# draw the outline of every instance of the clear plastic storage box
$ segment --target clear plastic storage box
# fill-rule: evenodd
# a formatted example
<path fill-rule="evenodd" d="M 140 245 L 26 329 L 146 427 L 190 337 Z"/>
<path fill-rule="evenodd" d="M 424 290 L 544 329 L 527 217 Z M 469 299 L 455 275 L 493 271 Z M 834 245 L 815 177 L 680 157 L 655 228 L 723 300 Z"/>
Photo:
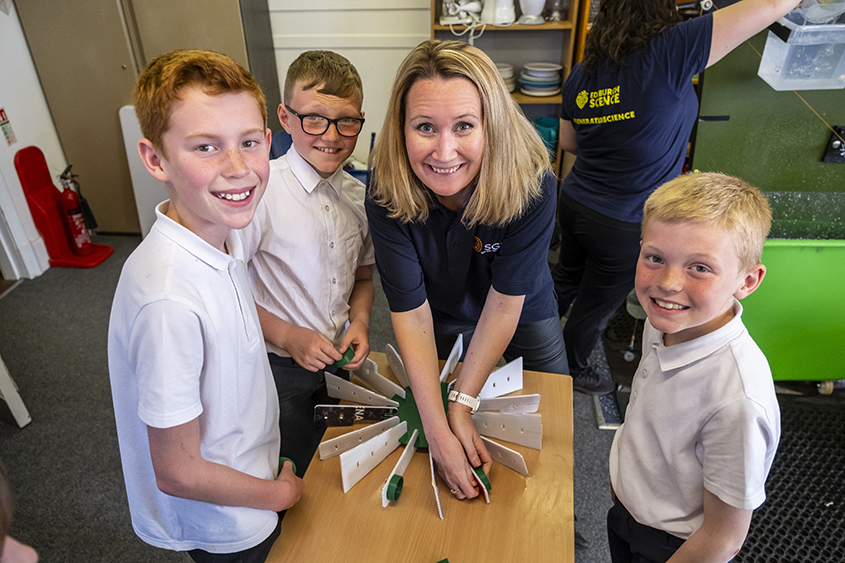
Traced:
<path fill-rule="evenodd" d="M 795 10 L 778 20 L 774 27 L 778 28 L 778 35 L 770 29 L 759 68 L 758 75 L 776 90 L 799 90 L 836 89 L 845 87 L 845 24 L 841 23 L 813 24 L 808 22 L 800 10 Z"/>

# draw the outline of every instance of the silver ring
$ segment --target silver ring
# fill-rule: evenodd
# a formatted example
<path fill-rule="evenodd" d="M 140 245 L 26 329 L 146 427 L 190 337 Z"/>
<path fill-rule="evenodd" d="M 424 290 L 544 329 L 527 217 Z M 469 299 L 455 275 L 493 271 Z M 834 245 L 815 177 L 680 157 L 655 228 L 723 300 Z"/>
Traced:
<path fill-rule="evenodd" d="M 450 489 L 451 494 L 453 494 L 453 495 L 460 491 L 460 489 Z"/>

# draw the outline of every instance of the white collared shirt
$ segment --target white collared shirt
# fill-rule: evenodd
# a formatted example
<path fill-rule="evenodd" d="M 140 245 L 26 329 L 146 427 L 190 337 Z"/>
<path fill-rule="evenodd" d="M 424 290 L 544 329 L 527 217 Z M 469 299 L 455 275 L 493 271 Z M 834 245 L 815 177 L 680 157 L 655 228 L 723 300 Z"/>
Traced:
<path fill-rule="evenodd" d="M 364 208 L 365 186 L 341 169 L 325 180 L 291 147 L 287 154 L 271 162 L 271 170 L 267 190 L 250 225 L 239 232 L 249 264 L 250 282 L 257 303 L 286 322 L 318 332 L 337 345 L 342 338 L 348 317 L 349 301 L 358 267 L 374 263 L 374 253 Z M 267 350 L 283 357 L 291 354 L 267 342 Z"/>
<path fill-rule="evenodd" d="M 227 507 L 166 495 L 158 489 L 150 455 L 147 427 L 168 428 L 199 419 L 201 457 L 262 479 L 276 479 L 280 444 L 278 399 L 248 281 L 239 239 L 230 235 L 226 242 L 228 256 L 164 214 L 170 201 L 165 201 L 156 208 L 157 219 L 149 234 L 125 262 L 115 294 L 109 324 L 108 354 L 112 394 L 122 463 L 133 526 L 139 537 L 154 546 L 179 551 L 195 549 L 226 553 L 244 550 L 262 542 L 274 529 L 279 516 L 273 511 L 241 507 Z"/>
<path fill-rule="evenodd" d="M 624 423 L 615 434 L 610 455 L 610 474 L 615 493 L 636 521 L 686 539 L 703 524 L 703 490 L 708 490 L 728 505 L 747 510 L 758 508 L 765 500 L 765 484 L 780 438 L 780 413 L 768 362 L 741 322 L 742 306 L 734 299 L 734 318 L 721 328 L 690 341 L 668 347 L 663 344 L 663 334 L 646 321 L 643 339 L 643 356 L 635 376 Z"/>

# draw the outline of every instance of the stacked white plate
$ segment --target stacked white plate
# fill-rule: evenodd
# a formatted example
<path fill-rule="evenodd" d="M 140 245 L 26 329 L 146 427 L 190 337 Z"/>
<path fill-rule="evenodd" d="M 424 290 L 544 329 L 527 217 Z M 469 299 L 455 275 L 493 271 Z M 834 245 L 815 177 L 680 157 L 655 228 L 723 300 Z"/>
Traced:
<path fill-rule="evenodd" d="M 518 79 L 520 90 L 523 94 L 531 96 L 552 96 L 560 93 L 561 89 L 561 73 L 562 67 L 560 64 L 540 62 L 536 62 L 526 64 Z"/>
<path fill-rule="evenodd" d="M 513 92 L 516 88 L 516 79 L 514 75 L 514 69 L 513 65 L 506 63 L 496 63 L 496 66 L 509 92 Z"/>

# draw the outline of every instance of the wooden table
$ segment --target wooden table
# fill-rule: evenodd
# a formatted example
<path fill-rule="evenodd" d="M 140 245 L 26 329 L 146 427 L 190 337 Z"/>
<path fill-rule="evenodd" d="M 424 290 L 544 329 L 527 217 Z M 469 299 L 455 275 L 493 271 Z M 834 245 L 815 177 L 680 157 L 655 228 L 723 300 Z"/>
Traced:
<path fill-rule="evenodd" d="M 437 477 L 444 520 L 439 518 L 432 488 L 427 449 L 418 449 L 404 476 L 404 487 L 398 500 L 382 508 L 381 489 L 403 450 L 402 445 L 347 493 L 343 494 L 339 456 L 321 462 L 317 453 L 305 476 L 305 490 L 299 502 L 287 512 L 280 535 L 266 562 L 328 562 L 381 563 L 406 562 L 435 563 L 448 558 L 450 563 L 493 562 L 571 563 L 574 559 L 572 385 L 570 376 L 524 371 L 524 390 L 515 394 L 539 393 L 543 427 L 543 450 L 537 450 L 496 440 L 524 455 L 530 474 L 525 477 L 495 462 L 490 472 L 490 505 L 486 504 L 481 496 L 469 501 L 457 501 L 441 479 Z M 381 374 L 394 379 L 383 353 L 372 353 Z M 331 428 L 326 432 L 326 440 L 363 426 L 357 424 L 353 427 Z"/>

